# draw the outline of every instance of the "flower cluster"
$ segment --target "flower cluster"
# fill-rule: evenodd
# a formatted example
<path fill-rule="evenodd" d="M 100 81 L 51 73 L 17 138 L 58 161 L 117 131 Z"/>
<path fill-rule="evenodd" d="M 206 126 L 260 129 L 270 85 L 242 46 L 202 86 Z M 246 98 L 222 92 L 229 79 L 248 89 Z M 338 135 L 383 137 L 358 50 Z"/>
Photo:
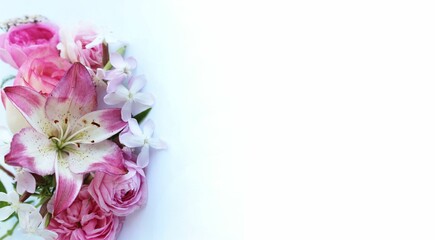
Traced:
<path fill-rule="evenodd" d="M 150 148 L 163 149 L 167 146 L 160 138 L 153 137 L 154 125 L 147 117 L 155 101 L 152 95 L 144 91 L 146 82 L 143 75 L 135 75 L 136 61 L 133 57 L 123 57 L 127 46 L 90 26 L 81 26 L 73 30 L 59 27 L 43 19 L 36 21 L 31 17 L 8 24 L 7 32 L 0 35 L 0 59 L 17 70 L 12 86 L 4 87 L 1 92 L 1 98 L 6 112 L 8 127 L 0 127 L 0 153 L 4 158 L 5 166 L 0 165 L 0 169 L 14 179 L 13 190 L 8 193 L 0 180 L 0 221 L 17 221 L 9 234 L 17 227 L 24 234 L 45 239 L 115 239 L 120 231 L 125 218 L 147 202 L 147 182 L 144 169 L 148 164 Z"/>

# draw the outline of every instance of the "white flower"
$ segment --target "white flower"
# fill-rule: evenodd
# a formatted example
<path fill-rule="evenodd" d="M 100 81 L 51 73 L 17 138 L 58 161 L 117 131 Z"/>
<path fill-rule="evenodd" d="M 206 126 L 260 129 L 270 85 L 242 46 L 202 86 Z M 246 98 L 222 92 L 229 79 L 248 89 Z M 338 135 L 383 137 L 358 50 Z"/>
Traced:
<path fill-rule="evenodd" d="M 36 183 L 35 179 L 32 174 L 22 168 L 16 168 L 16 173 L 15 178 L 17 182 L 17 191 L 19 194 L 23 194 L 25 192 L 34 193 L 36 188 Z"/>
<path fill-rule="evenodd" d="M 124 132 L 120 134 L 120 142 L 126 146 L 131 148 L 142 147 L 142 148 L 137 160 L 137 165 L 142 168 L 147 166 L 149 162 L 149 148 L 158 149 L 163 149 L 167 148 L 167 144 L 163 141 L 161 139 L 152 137 L 155 128 L 154 123 L 150 120 L 146 120 L 143 124 L 142 129 L 140 128 L 138 123 L 136 119 L 132 118 L 128 122 L 128 131 Z"/>
<path fill-rule="evenodd" d="M 109 93 L 114 92 L 119 85 L 122 84 L 123 80 L 131 76 L 133 72 L 137 65 L 136 61 L 133 57 L 129 57 L 124 60 L 122 56 L 118 53 L 114 52 L 110 54 L 110 62 L 114 69 L 112 70 L 107 71 L 107 73 L 105 77 L 106 80 L 108 80 L 108 85 L 107 90 Z"/>
<path fill-rule="evenodd" d="M 99 67 L 96 71 L 95 75 L 93 71 L 90 72 L 94 74 L 93 77 L 94 82 L 100 82 L 104 80 L 106 75 L 106 71 L 104 69 L 100 68 Z"/>
<path fill-rule="evenodd" d="M 104 43 L 108 44 L 109 43 L 117 43 L 120 41 L 114 37 L 113 38 L 112 32 L 104 31 L 106 30 L 100 30 L 99 28 L 98 33 L 93 41 L 86 45 L 86 48 L 89 49 Z"/>
<path fill-rule="evenodd" d="M 154 103 L 154 97 L 150 94 L 141 92 L 145 85 L 147 81 L 141 76 L 137 76 L 130 79 L 128 86 L 128 88 L 122 85 L 117 86 L 116 90 L 114 92 L 107 94 L 104 98 L 104 102 L 109 105 L 123 104 L 121 111 L 122 120 L 127 121 L 131 118 L 132 114 L 136 115 L 150 108 Z"/>
<path fill-rule="evenodd" d="M 40 215 L 38 211 L 30 211 L 32 212 L 27 212 L 20 217 L 19 222 L 21 230 L 28 235 L 32 236 L 33 237 L 41 237 L 46 240 L 52 240 L 56 239 L 58 235 L 54 232 L 43 228 L 43 224 L 40 224 L 44 221 L 43 220 L 42 216 Z"/>
<path fill-rule="evenodd" d="M 0 208 L 0 221 L 2 221 L 6 219 L 11 216 L 14 212 L 17 212 L 19 217 L 23 214 L 27 213 L 25 212 L 37 211 L 34 206 L 30 204 L 22 203 L 19 200 L 19 196 L 16 192 L 12 191 L 7 194 L 2 192 L 0 192 L 0 201 L 9 203 L 11 205 Z"/>

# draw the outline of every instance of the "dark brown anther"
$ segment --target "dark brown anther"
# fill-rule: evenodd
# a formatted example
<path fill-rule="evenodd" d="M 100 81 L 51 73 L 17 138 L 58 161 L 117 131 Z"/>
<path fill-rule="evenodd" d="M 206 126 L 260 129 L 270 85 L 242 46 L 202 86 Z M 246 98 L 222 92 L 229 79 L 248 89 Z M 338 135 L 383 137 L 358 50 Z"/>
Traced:
<path fill-rule="evenodd" d="M 99 127 L 100 127 L 100 124 L 97 123 L 93 121 L 91 124 L 96 126 Z"/>

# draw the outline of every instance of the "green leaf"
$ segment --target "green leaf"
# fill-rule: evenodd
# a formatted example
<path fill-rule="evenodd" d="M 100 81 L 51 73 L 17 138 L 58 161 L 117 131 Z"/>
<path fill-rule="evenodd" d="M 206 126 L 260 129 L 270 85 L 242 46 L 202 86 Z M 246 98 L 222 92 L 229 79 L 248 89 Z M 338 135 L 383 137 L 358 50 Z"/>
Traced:
<path fill-rule="evenodd" d="M 0 181 L 0 192 L 6 193 L 7 192 L 5 187 L 3 183 Z M 10 204 L 6 202 L 2 202 L 1 200 L 0 204 L 0 208 L 10 205 Z"/>
<path fill-rule="evenodd" d="M 11 205 L 9 203 L 5 202 L 0 202 L 0 208 L 2 208 L 6 206 Z"/>
<path fill-rule="evenodd" d="M 152 109 L 153 108 L 150 108 L 140 113 L 133 117 L 138 121 L 139 125 L 147 116 Z"/>
<path fill-rule="evenodd" d="M 0 181 L 0 192 L 7 193 L 6 189 L 3 183 Z"/>

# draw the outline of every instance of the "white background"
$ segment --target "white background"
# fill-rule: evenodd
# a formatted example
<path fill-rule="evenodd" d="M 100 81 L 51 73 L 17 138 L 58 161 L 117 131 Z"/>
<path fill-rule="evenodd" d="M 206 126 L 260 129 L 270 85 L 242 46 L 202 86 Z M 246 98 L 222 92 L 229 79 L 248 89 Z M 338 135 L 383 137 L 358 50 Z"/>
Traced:
<path fill-rule="evenodd" d="M 163 0 L 125 1 L 92 1 L 77 0 L 66 3 L 51 1 L 18 1 L 3 3 L 0 14 L 6 18 L 28 13 L 41 13 L 60 23 L 73 23 L 80 19 L 107 26 L 132 44 L 129 53 L 139 59 L 140 69 L 149 79 L 148 89 L 156 95 L 158 101 L 151 116 L 157 124 L 157 133 L 169 142 L 170 150 L 155 154 L 148 172 L 150 189 L 148 207 L 127 220 L 121 239 L 243 239 L 284 239 L 435 239 L 435 153 L 434 149 L 435 137 L 435 6 L 429 1 L 237 1 Z"/>

